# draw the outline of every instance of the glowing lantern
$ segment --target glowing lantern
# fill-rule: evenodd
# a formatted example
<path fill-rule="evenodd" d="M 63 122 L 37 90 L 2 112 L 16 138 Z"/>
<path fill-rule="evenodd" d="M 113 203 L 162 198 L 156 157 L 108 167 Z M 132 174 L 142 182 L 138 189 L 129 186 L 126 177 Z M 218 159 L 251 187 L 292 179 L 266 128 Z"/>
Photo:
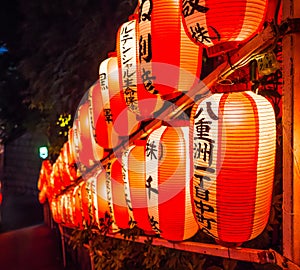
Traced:
<path fill-rule="evenodd" d="M 68 166 L 67 162 L 64 158 L 63 148 L 62 148 L 58 157 L 55 163 L 57 164 L 59 175 L 60 175 L 61 187 L 62 190 L 71 185 L 71 181 L 70 176 L 67 171 L 67 166 Z"/>
<path fill-rule="evenodd" d="M 83 182 L 82 182 L 80 183 L 74 187 L 72 199 L 73 201 L 73 221 L 75 226 L 81 228 L 83 228 L 83 222 L 82 203 L 82 191 L 81 193 Z"/>
<path fill-rule="evenodd" d="M 125 23 L 119 28 L 117 36 L 117 52 L 120 81 L 121 94 L 130 110 L 135 113 L 143 119 L 152 117 L 153 112 L 154 112 L 161 108 L 163 104 L 161 99 L 157 96 L 155 96 L 147 91 L 142 80 L 139 59 L 139 42 L 138 19 L 138 15 L 136 14 L 129 17 L 130 21 Z"/>
<path fill-rule="evenodd" d="M 214 49 L 210 55 L 211 55 L 230 50 L 235 47 L 240 43 L 252 37 L 261 29 L 266 12 L 267 0 L 239 0 L 229 1 L 207 0 L 197 1 L 181 0 L 182 17 L 185 28 L 187 34 L 194 43 L 210 47 L 218 44 L 218 47 Z"/>
<path fill-rule="evenodd" d="M 60 193 L 61 193 L 62 186 L 62 182 L 58 162 L 55 162 L 53 165 L 52 170 L 50 174 L 49 188 L 51 196 L 52 197 Z"/>
<path fill-rule="evenodd" d="M 68 175 L 69 176 L 70 184 L 75 182 L 74 181 L 77 179 L 77 174 L 76 165 L 75 167 L 76 162 L 72 154 L 70 147 L 70 142 L 68 141 L 63 145 L 62 152 L 63 159 L 65 166 L 65 168 L 64 168 Z"/>
<path fill-rule="evenodd" d="M 164 125 L 153 131 L 149 136 L 147 140 L 146 151 L 146 181 L 145 185 L 147 193 L 148 213 L 153 230 L 160 234 L 164 239 L 175 241 L 179 241 L 187 239 L 193 236 L 198 230 L 198 226 L 194 218 L 191 201 L 191 192 L 190 187 L 192 178 L 191 175 L 191 164 L 189 146 L 189 128 L 184 121 L 184 126 L 177 126 L 181 121 L 169 126 Z"/>
<path fill-rule="evenodd" d="M 49 189 L 50 176 L 52 169 L 52 165 L 50 161 L 51 160 L 43 160 L 40 171 L 38 182 L 37 186 L 39 191 L 40 191 L 39 198 L 40 203 L 44 203 L 48 197 L 49 200 L 51 198 L 50 187 Z"/>
<path fill-rule="evenodd" d="M 74 222 L 72 205 L 72 201 L 71 197 L 72 193 L 72 190 L 69 190 L 69 191 L 65 193 L 58 196 L 59 199 L 60 197 L 62 209 L 62 222 L 66 227 L 70 227 L 70 228 L 74 227 Z"/>
<path fill-rule="evenodd" d="M 124 190 L 125 194 L 126 202 L 128 206 L 128 210 L 131 220 L 134 221 L 139 228 L 143 229 L 146 234 L 153 234 L 152 226 L 149 220 L 147 198 L 147 192 L 145 187 L 146 179 L 146 162 L 145 158 L 146 146 L 146 140 L 135 141 L 135 145 L 130 146 L 122 155 L 122 164 L 123 172 Z"/>
<path fill-rule="evenodd" d="M 273 107 L 264 97 L 257 95 L 250 91 L 219 94 L 214 94 L 210 97 L 200 102 L 200 104 L 194 107 L 191 118 L 191 136 L 193 140 L 194 171 L 193 182 L 193 205 L 196 218 L 200 227 L 206 232 L 223 243 L 240 243 L 255 238 L 265 227 L 268 220 L 271 202 L 274 171 L 275 147 L 276 128 Z"/>
<path fill-rule="evenodd" d="M 59 209 L 60 205 L 58 198 L 58 197 L 51 199 L 50 206 L 51 213 L 54 221 L 57 223 L 61 223 L 62 219 L 61 221 L 61 214 L 60 216 L 61 209 Z"/>
<path fill-rule="evenodd" d="M 90 207 L 92 198 L 89 197 L 90 193 L 89 195 L 88 181 L 85 181 L 81 186 L 81 196 L 82 194 L 81 201 L 81 206 L 84 223 L 90 225 L 92 222 L 92 215 Z"/>
<path fill-rule="evenodd" d="M 94 176 L 90 177 L 89 177 L 86 182 L 85 189 L 86 193 L 84 194 L 87 196 L 88 206 L 88 211 L 91 222 L 91 224 L 98 224 L 97 197 L 96 184 L 97 186 L 97 178 Z"/>
<path fill-rule="evenodd" d="M 89 109 L 90 111 L 90 102 L 88 101 L 81 105 L 78 111 L 78 128 L 79 146 L 78 155 L 80 163 L 87 167 L 94 165 L 95 161 L 99 161 L 103 156 L 103 149 L 94 143 L 94 139 L 93 134 L 90 118 Z"/>
<path fill-rule="evenodd" d="M 114 159 L 110 160 L 105 168 L 106 172 L 106 185 L 107 197 L 111 216 L 113 221 L 117 226 L 119 228 L 125 229 L 130 227 L 129 221 L 130 221 L 124 190 L 124 185 L 122 173 L 122 167 L 118 159 L 114 158 Z"/>
<path fill-rule="evenodd" d="M 158 94 L 167 99 L 171 97 L 179 91 L 188 92 L 194 85 L 198 83 L 201 70 L 202 60 L 202 48 L 193 43 L 188 37 L 185 32 L 181 17 L 179 0 L 141 0 L 139 9 L 139 29 L 140 33 L 139 42 L 139 55 L 141 67 L 141 78 L 148 92 Z"/>
<path fill-rule="evenodd" d="M 111 232 L 115 231 L 119 230 L 118 229 L 115 223 L 113 222 L 111 214 L 113 210 L 112 211 L 112 206 L 110 202 L 110 198 L 108 198 L 108 194 L 107 187 L 108 185 L 106 172 L 107 171 L 103 170 L 98 172 L 96 176 L 97 180 L 96 191 L 97 189 L 97 206 L 99 222 L 98 226 L 99 226 L 101 230 L 101 223 L 104 222 L 104 224 L 106 219 L 107 221 L 107 217 L 111 217 L 112 224 L 111 225 Z"/>
<path fill-rule="evenodd" d="M 96 122 L 96 139 L 97 143 L 105 148 L 111 149 L 119 144 L 121 136 L 127 136 L 134 132 L 138 126 L 138 122 L 134 113 L 129 110 L 120 92 L 118 65 L 118 59 L 111 53 L 109 58 L 105 60 L 100 64 L 99 71 L 100 91 L 97 93 L 101 95 L 98 100 L 102 99 L 101 110 L 100 114 Z"/>

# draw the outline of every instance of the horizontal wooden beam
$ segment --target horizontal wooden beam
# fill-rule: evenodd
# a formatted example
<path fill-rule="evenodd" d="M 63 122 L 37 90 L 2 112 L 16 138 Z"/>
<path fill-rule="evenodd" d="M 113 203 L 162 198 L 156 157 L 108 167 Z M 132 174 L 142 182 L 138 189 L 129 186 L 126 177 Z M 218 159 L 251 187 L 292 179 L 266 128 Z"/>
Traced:
<path fill-rule="evenodd" d="M 181 242 L 171 242 L 164 239 L 158 238 L 152 238 L 151 244 L 155 246 L 159 246 L 183 251 L 195 253 L 212 256 L 220 257 L 234 260 L 243 261 L 261 264 L 265 264 L 267 263 L 274 264 L 278 266 L 283 269 L 296 270 L 300 270 L 300 267 L 283 256 L 277 252 L 271 249 L 267 250 L 258 249 L 254 249 L 239 247 L 230 248 L 222 246 L 217 244 L 213 244 L 198 242 L 183 241 Z M 131 239 L 127 239 L 125 240 L 123 236 L 118 233 L 114 234 L 109 234 L 105 236 L 125 241 L 130 241 L 145 244 L 146 241 L 149 241 L 149 238 L 144 236 L 139 236 L 133 240 Z M 61 233 L 63 233 L 65 238 L 69 239 L 72 237 L 64 230 L 60 230 Z M 89 249 L 91 247 L 85 243 L 85 248 Z M 98 254 L 101 255 L 101 251 L 98 251 Z"/>

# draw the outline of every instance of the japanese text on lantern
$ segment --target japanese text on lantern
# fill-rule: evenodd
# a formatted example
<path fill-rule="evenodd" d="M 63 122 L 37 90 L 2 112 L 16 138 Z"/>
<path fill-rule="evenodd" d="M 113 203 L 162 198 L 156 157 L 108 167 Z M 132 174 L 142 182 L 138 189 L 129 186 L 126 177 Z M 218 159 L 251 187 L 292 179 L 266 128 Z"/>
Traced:
<path fill-rule="evenodd" d="M 146 147 L 146 157 L 152 161 L 153 160 L 161 160 L 163 156 L 163 153 L 162 148 L 163 150 L 162 144 L 157 142 L 157 141 L 154 140 L 152 141 L 147 142 Z M 151 175 L 148 175 L 146 180 L 145 187 L 147 188 L 148 194 L 148 198 L 151 199 L 151 193 L 158 194 L 158 188 L 156 188 L 152 186 L 152 182 L 154 181 Z"/>
<path fill-rule="evenodd" d="M 214 135 L 216 134 L 212 130 L 214 131 L 218 125 L 218 116 L 213 111 L 211 102 L 206 102 L 200 105 L 197 112 L 194 117 L 194 129 L 193 146 L 194 168 L 193 182 L 194 184 L 194 200 L 196 220 L 203 225 L 202 229 L 208 233 L 217 221 L 211 216 L 216 212 L 210 201 L 210 189 L 213 185 L 214 175 L 216 170 L 214 166 L 215 162 L 213 153 L 215 140 Z"/>
<path fill-rule="evenodd" d="M 222 37 L 215 27 L 211 26 L 207 26 L 204 20 L 205 15 L 209 10 L 209 8 L 200 4 L 198 0 L 182 0 L 182 13 L 188 30 L 191 36 L 195 43 L 205 43 L 203 44 L 211 43 L 211 40 L 215 39 L 219 41 Z M 213 35 L 210 34 L 208 29 L 212 29 Z"/>
<path fill-rule="evenodd" d="M 120 48 L 121 56 L 122 78 L 123 92 L 126 104 L 130 109 L 134 111 L 138 111 L 137 102 L 138 104 L 137 88 L 136 81 L 137 83 L 136 72 L 136 66 L 137 62 L 136 55 L 137 50 L 136 33 L 136 19 L 124 24 L 123 25 L 120 31 Z"/>
<path fill-rule="evenodd" d="M 103 102 L 103 109 L 105 120 L 108 124 L 112 124 L 113 118 L 113 117 L 110 106 L 109 88 L 108 85 L 108 77 L 107 73 L 103 72 L 101 72 L 99 76 L 100 85 L 101 89 L 102 98 Z M 100 68 L 101 70 L 101 65 Z"/>
<path fill-rule="evenodd" d="M 139 15 L 140 13 L 139 20 L 140 37 L 139 40 L 139 61 L 141 65 L 141 77 L 145 87 L 147 91 L 153 94 L 158 94 L 158 92 L 155 88 L 153 84 L 156 78 L 152 73 L 151 65 L 152 57 L 152 47 L 151 26 L 152 0 L 142 0 L 140 6 Z"/>
<path fill-rule="evenodd" d="M 129 212 L 128 210 L 131 219 L 133 220 L 133 211 L 131 199 L 130 194 L 130 187 L 128 175 L 128 158 L 131 148 L 129 148 L 123 152 L 122 161 L 122 174 L 124 185 L 125 199 Z"/>
<path fill-rule="evenodd" d="M 113 222 L 114 220 L 114 214 L 112 198 L 112 185 L 111 180 L 112 182 L 111 175 L 111 169 L 112 163 L 110 162 L 109 161 L 106 167 L 106 184 L 107 198 L 108 206 L 110 213 L 112 217 Z"/>

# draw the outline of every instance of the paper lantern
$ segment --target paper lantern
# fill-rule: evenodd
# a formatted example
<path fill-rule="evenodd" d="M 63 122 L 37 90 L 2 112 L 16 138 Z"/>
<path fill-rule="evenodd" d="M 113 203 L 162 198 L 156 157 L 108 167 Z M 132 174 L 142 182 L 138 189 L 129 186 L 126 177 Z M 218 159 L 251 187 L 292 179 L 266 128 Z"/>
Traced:
<path fill-rule="evenodd" d="M 97 192 L 96 188 L 97 182 L 97 178 L 93 175 L 86 180 L 85 191 L 87 192 L 82 196 L 86 195 L 87 196 L 88 208 L 88 216 L 89 214 L 91 224 L 98 224 L 98 212 Z"/>
<path fill-rule="evenodd" d="M 52 198 L 50 202 L 50 208 L 53 220 L 57 223 L 61 223 L 62 219 L 61 215 L 60 212 L 61 214 L 60 201 L 59 202 L 58 197 L 54 197 L 56 198 Z"/>
<path fill-rule="evenodd" d="M 70 183 L 75 183 L 73 182 L 77 179 L 78 175 L 77 176 L 76 162 L 72 152 L 71 153 L 70 142 L 68 141 L 65 143 L 64 144 L 62 150 L 63 161 L 65 166 L 65 168 L 64 168 L 69 177 Z"/>
<path fill-rule="evenodd" d="M 147 195 L 147 191 L 145 186 L 146 180 L 146 155 L 145 157 L 147 140 L 139 140 L 141 141 L 136 141 L 134 145 L 130 146 L 127 150 L 123 152 L 122 159 L 123 176 L 125 197 L 128 208 L 129 215 L 131 220 L 134 221 L 139 228 L 143 229 L 146 234 L 154 234 L 156 233 L 152 228 L 149 218 L 148 211 Z"/>
<path fill-rule="evenodd" d="M 57 164 L 58 169 L 60 177 L 61 183 L 61 188 L 62 190 L 71 185 L 72 183 L 70 176 L 67 170 L 68 165 L 67 161 L 64 156 L 63 148 L 62 148 L 58 157 L 55 163 Z"/>
<path fill-rule="evenodd" d="M 219 94 L 215 94 L 199 103 L 194 109 L 191 116 L 191 136 L 193 140 L 194 171 L 193 180 L 193 205 L 196 218 L 200 227 L 206 232 L 223 243 L 240 243 L 255 238 L 266 226 L 269 215 L 271 202 L 274 170 L 276 127 L 274 113 L 272 106 L 264 97 L 257 95 L 250 91 Z"/>
<path fill-rule="evenodd" d="M 130 16 L 129 21 L 122 24 L 117 33 L 117 54 L 119 71 L 120 91 L 121 94 L 124 98 L 126 104 L 130 110 L 138 115 L 140 119 L 152 118 L 154 112 L 158 110 L 162 107 L 163 103 L 159 96 L 156 96 L 147 91 L 142 80 L 139 59 L 139 41 L 138 18 L 138 14 Z"/>
<path fill-rule="evenodd" d="M 120 92 L 118 65 L 118 59 L 111 53 L 109 58 L 100 63 L 99 72 L 100 91 L 97 92 L 97 95 L 101 94 L 101 97 L 98 97 L 98 100 L 102 100 L 101 111 L 96 122 L 96 140 L 98 144 L 107 149 L 111 149 L 117 146 L 120 142 L 122 136 L 128 136 L 138 128 L 138 122 L 134 113 L 129 110 Z"/>
<path fill-rule="evenodd" d="M 82 191 L 82 186 L 84 183 L 85 182 L 80 182 L 79 184 L 74 187 L 72 199 L 73 201 L 73 221 L 75 226 L 81 228 L 83 228 L 83 221 L 82 202 L 82 194 L 81 189 Z"/>
<path fill-rule="evenodd" d="M 52 170 L 50 174 L 49 188 L 50 196 L 52 197 L 61 193 L 62 187 L 62 182 L 58 162 L 55 162 L 53 165 Z"/>
<path fill-rule="evenodd" d="M 126 199 L 124 191 L 124 183 L 122 174 L 123 172 L 121 164 L 117 158 L 112 158 L 107 164 L 105 168 L 106 172 L 106 184 L 107 198 L 109 206 L 111 216 L 113 221 L 119 229 L 120 228 L 125 229 L 130 227 L 129 220 L 130 222 L 130 217 L 128 211 Z"/>
<path fill-rule="evenodd" d="M 47 198 L 50 199 L 51 197 L 51 193 L 49 185 L 50 185 L 50 176 L 52 169 L 52 165 L 50 161 L 51 160 L 43 160 L 40 171 L 38 182 L 37 186 L 39 191 L 42 192 L 41 197 L 42 198 L 39 197 L 40 204 L 45 202 Z"/>
<path fill-rule="evenodd" d="M 189 126 L 178 126 L 182 124 L 180 120 L 179 124 L 175 122 L 170 126 L 164 125 L 150 133 L 147 142 L 145 156 L 146 154 L 146 181 L 145 185 L 147 192 L 148 214 L 153 230 L 160 234 L 162 238 L 174 241 L 179 241 L 187 239 L 193 236 L 198 230 L 198 226 L 194 218 L 191 201 L 191 192 L 190 188 L 191 182 L 191 162 L 189 148 Z"/>
<path fill-rule="evenodd" d="M 105 170 L 99 171 L 96 176 L 97 180 L 96 191 L 97 189 L 97 206 L 99 222 L 98 226 L 101 230 L 101 223 L 105 223 L 107 226 L 108 218 L 109 216 L 109 222 L 112 222 L 110 231 L 108 232 L 115 232 L 119 229 L 118 228 L 115 223 L 112 219 L 111 214 L 113 212 L 112 205 L 110 201 L 110 198 L 108 198 L 108 194 L 110 194 L 107 190 L 109 186 L 109 184 L 107 181 L 107 175 Z"/>
<path fill-rule="evenodd" d="M 140 33 L 139 42 L 139 55 L 141 67 L 141 78 L 147 90 L 151 93 L 160 95 L 167 99 L 177 94 L 182 91 L 187 92 L 198 83 L 200 75 L 202 62 L 202 48 L 194 44 L 188 37 L 185 32 L 181 17 L 181 13 L 179 0 L 141 0 L 139 6 L 139 29 Z"/>
<path fill-rule="evenodd" d="M 94 138 L 91 123 L 89 109 L 90 111 L 90 103 L 88 100 L 82 105 L 81 105 L 78 111 L 78 136 L 80 141 L 79 146 L 78 152 L 79 162 L 85 166 L 85 167 L 89 167 L 94 166 L 95 162 L 100 161 L 103 157 L 103 148 L 98 146 L 94 142 Z"/>
<path fill-rule="evenodd" d="M 82 213 L 84 222 L 82 222 L 86 225 L 91 225 L 93 220 L 92 219 L 92 211 L 89 207 L 93 204 L 91 202 L 92 198 L 91 198 L 89 193 L 89 189 L 88 185 L 89 185 L 88 181 L 84 181 L 82 185 L 81 186 L 81 201 Z"/>
<path fill-rule="evenodd" d="M 62 206 L 62 222 L 66 228 L 67 227 L 71 228 L 75 227 L 74 222 L 73 214 L 72 195 L 72 190 L 67 190 L 69 191 L 65 193 L 58 196 L 58 198 L 60 198 Z"/>
<path fill-rule="evenodd" d="M 225 51 L 230 50 L 235 47 L 240 43 L 252 37 L 261 29 L 263 24 L 267 6 L 267 0 L 239 0 L 229 1 L 207 0 L 197 1 L 191 0 L 181 0 L 180 3 L 183 22 L 186 32 L 190 39 L 196 44 L 203 45 L 209 47 L 219 45 L 211 55 L 221 53 Z"/>

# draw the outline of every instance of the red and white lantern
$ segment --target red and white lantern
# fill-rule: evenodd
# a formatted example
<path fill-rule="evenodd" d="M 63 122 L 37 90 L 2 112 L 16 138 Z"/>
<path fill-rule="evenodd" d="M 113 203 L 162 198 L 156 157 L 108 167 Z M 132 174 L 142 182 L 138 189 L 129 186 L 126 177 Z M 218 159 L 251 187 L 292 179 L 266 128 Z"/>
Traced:
<path fill-rule="evenodd" d="M 118 61 L 114 54 L 111 54 L 112 56 L 105 60 L 100 64 L 99 71 L 100 92 L 96 92 L 102 96 L 97 99 L 102 100 L 100 116 L 99 114 L 97 121 L 94 120 L 96 124 L 96 140 L 98 144 L 106 149 L 111 149 L 117 146 L 120 142 L 122 136 L 128 136 L 137 129 L 138 125 L 135 114 L 129 110 L 120 92 L 118 65 Z"/>
<path fill-rule="evenodd" d="M 108 162 L 105 169 L 106 171 L 106 185 L 107 197 L 111 216 L 113 221 L 117 226 L 119 228 L 125 229 L 131 227 L 129 223 L 130 222 L 130 218 L 129 214 L 126 200 L 124 183 L 122 174 L 123 172 L 121 164 L 117 158 L 114 158 Z"/>
<path fill-rule="evenodd" d="M 147 91 L 154 94 L 158 94 L 167 99 L 172 97 L 180 92 L 187 92 L 199 82 L 202 63 L 202 48 L 193 43 L 188 37 L 185 32 L 181 16 L 180 4 L 179 0 L 139 0 L 139 30 L 140 34 L 139 41 L 139 55 L 141 67 L 141 77 Z"/>
<path fill-rule="evenodd" d="M 123 178 L 124 184 L 124 189 L 126 201 L 128 208 L 129 215 L 131 220 L 135 222 L 137 226 L 143 230 L 147 234 L 156 234 L 153 230 L 149 219 L 148 210 L 147 196 L 146 183 L 146 146 L 147 140 L 139 140 L 141 141 L 136 141 L 134 145 L 130 146 L 127 150 L 123 152 L 122 159 Z"/>
<path fill-rule="evenodd" d="M 247 40 L 252 37 L 260 31 L 265 17 L 267 6 L 267 0 L 239 0 L 229 1 L 207 0 L 196 1 L 194 0 L 180 0 L 181 10 L 183 22 L 186 32 L 190 39 L 196 44 L 210 47 L 218 45 L 218 47 L 213 54 L 217 54 L 235 48 L 238 44 Z"/>
<path fill-rule="evenodd" d="M 163 238 L 174 241 L 181 241 L 190 238 L 197 232 L 199 228 L 193 215 L 191 199 L 191 182 L 192 178 L 191 171 L 191 163 L 189 147 L 189 125 L 181 126 L 181 121 L 179 121 L 180 126 L 175 122 L 170 126 L 164 125 L 150 133 L 147 142 L 145 156 L 146 154 L 146 180 L 145 185 L 147 193 L 147 199 L 149 219 L 153 230 L 158 233 Z"/>
<path fill-rule="evenodd" d="M 91 124 L 89 111 L 90 109 L 90 102 L 87 100 L 84 104 L 79 107 L 78 112 L 78 137 L 79 141 L 78 158 L 80 163 L 86 167 L 90 167 L 94 165 L 96 160 L 96 162 L 99 161 L 103 158 L 104 149 L 95 143 Z"/>
<path fill-rule="evenodd" d="M 191 118 L 191 135 L 194 161 L 193 186 L 193 204 L 194 212 L 200 228 L 221 242 L 228 244 L 234 244 L 241 243 L 254 238 L 265 228 L 269 217 L 271 202 L 274 172 L 276 127 L 273 107 L 267 99 L 250 91 L 214 94 L 194 107 Z"/>

